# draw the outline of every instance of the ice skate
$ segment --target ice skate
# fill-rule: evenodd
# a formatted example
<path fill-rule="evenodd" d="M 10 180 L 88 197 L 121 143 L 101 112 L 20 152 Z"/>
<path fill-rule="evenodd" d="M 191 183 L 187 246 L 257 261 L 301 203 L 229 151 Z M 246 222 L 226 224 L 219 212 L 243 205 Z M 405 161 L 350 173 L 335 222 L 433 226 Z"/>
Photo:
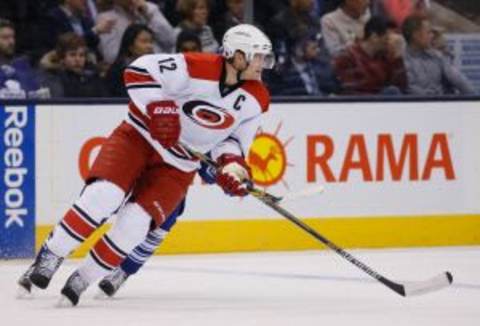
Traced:
<path fill-rule="evenodd" d="M 17 282 L 19 286 L 17 292 L 17 298 L 20 299 L 28 298 L 32 296 L 32 283 L 29 278 L 34 268 L 34 264 L 32 264 L 28 269 L 20 278 Z"/>
<path fill-rule="evenodd" d="M 37 287 L 43 289 L 47 288 L 51 279 L 60 266 L 64 259 L 64 258 L 56 255 L 52 252 L 44 245 L 38 254 L 36 259 L 33 265 L 31 266 L 32 270 L 29 277 L 30 282 Z M 19 282 L 23 280 L 22 279 L 28 272 L 28 270 L 22 277 Z M 23 282 L 23 283 L 28 287 L 27 282 Z"/>
<path fill-rule="evenodd" d="M 96 297 L 101 298 L 106 296 L 109 297 L 113 297 L 119 289 L 125 283 L 129 276 L 128 274 L 124 272 L 121 268 L 117 268 L 110 274 L 104 277 L 99 284 L 101 294 Z"/>
<path fill-rule="evenodd" d="M 72 307 L 77 305 L 79 301 L 80 296 L 87 288 L 89 284 L 76 270 L 68 279 L 65 285 L 61 291 L 62 297 L 57 305 L 60 307 Z"/>

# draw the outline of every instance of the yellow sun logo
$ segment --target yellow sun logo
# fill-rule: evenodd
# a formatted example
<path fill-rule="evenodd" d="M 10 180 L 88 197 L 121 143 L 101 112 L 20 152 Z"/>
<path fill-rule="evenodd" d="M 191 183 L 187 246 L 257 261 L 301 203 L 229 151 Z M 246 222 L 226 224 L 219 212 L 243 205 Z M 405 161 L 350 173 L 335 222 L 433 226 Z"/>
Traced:
<path fill-rule="evenodd" d="M 264 187 L 272 186 L 280 181 L 288 188 L 288 185 L 282 180 L 287 166 L 293 166 L 292 164 L 288 163 L 285 149 L 293 138 L 289 138 L 284 144 L 279 140 L 278 135 L 282 125 L 280 123 L 273 134 L 265 132 L 261 129 L 258 131 L 250 149 L 248 157 L 248 163 L 251 168 L 252 172 L 253 181 L 257 184 Z"/>

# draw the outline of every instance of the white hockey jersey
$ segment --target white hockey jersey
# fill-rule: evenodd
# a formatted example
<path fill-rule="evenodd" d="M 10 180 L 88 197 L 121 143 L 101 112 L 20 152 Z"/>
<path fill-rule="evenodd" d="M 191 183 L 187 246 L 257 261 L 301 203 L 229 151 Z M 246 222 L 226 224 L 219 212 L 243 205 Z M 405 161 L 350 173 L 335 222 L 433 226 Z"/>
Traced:
<path fill-rule="evenodd" d="M 202 53 L 187 53 L 185 54 L 158 54 L 142 56 L 127 67 L 124 73 L 124 80 L 131 101 L 126 121 L 137 129 L 143 136 L 160 154 L 165 162 L 187 172 L 198 168 L 198 161 L 192 157 L 179 145 L 167 150 L 151 137 L 147 127 L 149 119 L 147 107 L 155 106 L 155 102 L 168 100 L 174 101 L 179 108 L 181 128 L 180 142 L 202 153 L 211 152 L 213 160 L 226 152 L 246 156 L 260 123 L 261 114 L 267 111 L 270 103 L 270 94 L 261 81 L 243 81 L 232 87 L 225 87 L 224 57 L 218 55 Z"/>

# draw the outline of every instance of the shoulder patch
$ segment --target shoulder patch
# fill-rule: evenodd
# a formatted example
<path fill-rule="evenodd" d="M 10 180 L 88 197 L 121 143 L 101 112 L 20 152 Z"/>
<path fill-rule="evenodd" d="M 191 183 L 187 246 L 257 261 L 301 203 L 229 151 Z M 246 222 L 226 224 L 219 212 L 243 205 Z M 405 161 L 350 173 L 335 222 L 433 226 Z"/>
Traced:
<path fill-rule="evenodd" d="M 222 70 L 223 58 L 222 56 L 216 54 L 206 53 L 185 53 L 184 55 L 187 66 L 188 72 L 191 78 L 211 80 L 214 81 L 218 81 L 220 78 Z"/>
<path fill-rule="evenodd" d="M 270 103 L 270 94 L 268 90 L 262 82 L 258 81 L 247 81 L 240 87 L 252 95 L 258 102 L 259 103 L 263 113 L 267 111 L 268 111 Z"/>

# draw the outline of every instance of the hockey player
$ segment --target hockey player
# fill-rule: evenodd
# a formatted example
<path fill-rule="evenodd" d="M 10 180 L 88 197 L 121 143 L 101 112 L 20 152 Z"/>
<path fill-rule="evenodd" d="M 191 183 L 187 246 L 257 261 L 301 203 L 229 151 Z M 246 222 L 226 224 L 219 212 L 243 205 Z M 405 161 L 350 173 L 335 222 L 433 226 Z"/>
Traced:
<path fill-rule="evenodd" d="M 161 226 L 148 232 L 146 238 L 125 258 L 121 264 L 102 280 L 99 285 L 100 289 L 108 296 L 113 296 L 120 287 L 126 281 L 128 277 L 136 273 L 160 245 L 176 222 L 178 217 L 183 213 L 185 205 L 185 199 L 179 205 L 170 215 Z M 23 275 L 18 279 L 19 291 L 19 298 L 27 297 L 32 291 L 32 281 L 29 279 L 34 268 L 38 268 L 38 260 L 45 255 L 48 249 L 44 244 L 40 250 L 35 261 Z"/>
<path fill-rule="evenodd" d="M 185 198 L 180 204 L 170 215 L 161 226 L 148 232 L 147 236 L 142 243 L 135 247 L 133 251 L 129 253 L 125 260 L 99 283 L 99 287 L 104 294 L 109 297 L 113 296 L 129 277 L 137 272 L 154 253 L 161 244 L 172 228 L 176 223 L 178 217 L 182 215 L 185 207 Z M 35 261 L 26 272 L 19 278 L 18 285 L 20 286 L 19 297 L 27 296 L 31 293 L 32 283 L 30 280 L 30 275 L 35 265 Z M 208 184 L 215 184 L 216 176 L 216 171 L 202 162 L 201 167 L 198 172 L 204 182 Z"/>
<path fill-rule="evenodd" d="M 106 221 L 116 211 L 117 218 L 111 229 L 96 243 L 82 264 L 68 279 L 61 291 L 64 304 L 77 305 L 80 296 L 90 284 L 105 276 L 122 262 L 126 255 L 145 239 L 148 232 L 162 224 L 184 198 L 194 175 L 199 166 L 198 160 L 185 149 L 182 144 L 203 153 L 209 152 L 218 165 L 216 183 L 233 196 L 244 196 L 248 194 L 244 182 L 250 178 L 250 172 L 244 158 L 259 126 L 261 114 L 269 108 L 269 93 L 261 81 L 262 68 L 273 68 L 274 61 L 270 39 L 254 26 L 242 24 L 227 30 L 223 40 L 223 55 L 203 54 L 146 55 L 137 59 L 125 70 L 124 79 L 130 99 L 128 117 L 116 128 L 103 145 L 90 171 L 86 186 L 79 197 L 54 229 L 37 256 L 29 277 L 30 281 L 39 288 L 46 288 L 65 257 Z M 130 190 L 133 194 L 126 204 L 122 205 L 125 196 Z"/>

